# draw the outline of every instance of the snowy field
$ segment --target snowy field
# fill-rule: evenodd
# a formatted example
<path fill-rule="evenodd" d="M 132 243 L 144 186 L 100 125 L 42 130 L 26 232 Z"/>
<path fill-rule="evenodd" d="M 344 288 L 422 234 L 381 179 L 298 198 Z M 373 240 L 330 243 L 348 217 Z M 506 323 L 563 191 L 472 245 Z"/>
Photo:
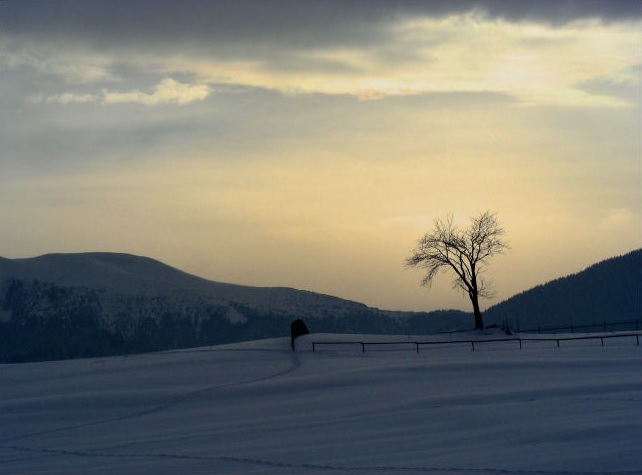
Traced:
<path fill-rule="evenodd" d="M 363 354 L 360 344 L 322 345 L 311 351 L 311 342 L 346 340 L 384 341 L 387 337 L 371 336 L 310 335 L 299 339 L 296 354 L 289 349 L 289 338 L 134 356 L 0 366 L 0 474 L 164 474 L 216 473 L 233 474 L 267 473 L 284 474 L 376 473 L 425 474 L 642 474 L 641 348 L 633 337 L 579 341 L 525 342 L 521 350 L 516 342 L 498 342 L 474 345 L 460 344 L 421 347 L 418 354 L 413 345 L 371 345 Z M 400 341 L 408 337 L 388 337 Z"/>

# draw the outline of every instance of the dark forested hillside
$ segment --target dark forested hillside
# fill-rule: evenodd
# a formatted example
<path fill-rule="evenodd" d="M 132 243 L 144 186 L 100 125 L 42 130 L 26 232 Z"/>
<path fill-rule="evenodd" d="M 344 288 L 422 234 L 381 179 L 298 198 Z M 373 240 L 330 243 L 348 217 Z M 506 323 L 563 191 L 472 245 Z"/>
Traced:
<path fill-rule="evenodd" d="M 642 318 L 641 302 L 642 262 L 642 249 L 617 257 L 611 258 L 596 264 L 578 273 L 546 283 L 524 292 L 488 309 L 485 315 L 485 322 L 508 326 L 521 331 L 570 327 L 580 330 L 582 326 L 599 325 L 609 330 L 626 329 L 636 329 L 635 323 L 613 326 L 612 322 L 634 322 Z"/>

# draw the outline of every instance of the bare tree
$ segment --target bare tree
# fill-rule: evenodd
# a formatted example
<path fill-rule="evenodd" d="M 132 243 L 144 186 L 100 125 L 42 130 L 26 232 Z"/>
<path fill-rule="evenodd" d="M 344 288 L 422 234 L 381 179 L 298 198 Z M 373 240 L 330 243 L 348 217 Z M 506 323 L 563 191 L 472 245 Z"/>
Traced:
<path fill-rule="evenodd" d="M 454 223 L 452 215 L 435 219 L 433 229 L 425 234 L 418 242 L 410 257 L 405 260 L 406 267 L 418 267 L 428 271 L 422 280 L 422 285 L 430 286 L 441 269 L 454 271 L 453 287 L 461 290 L 469 296 L 473 307 L 476 329 L 482 329 L 484 326 L 478 298 L 493 296 L 488 283 L 482 278 L 491 257 L 502 253 L 509 248 L 507 242 L 503 240 L 504 230 L 499 224 L 495 213 L 486 211 L 471 218 L 470 225 L 462 230 Z"/>

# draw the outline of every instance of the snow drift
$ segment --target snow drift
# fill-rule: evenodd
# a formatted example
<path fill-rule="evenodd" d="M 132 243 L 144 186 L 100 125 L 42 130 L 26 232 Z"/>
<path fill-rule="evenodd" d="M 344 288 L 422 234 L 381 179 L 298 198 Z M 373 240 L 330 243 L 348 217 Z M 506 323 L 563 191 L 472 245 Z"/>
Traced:
<path fill-rule="evenodd" d="M 290 351 L 287 338 L 132 356 L 9 365 L 0 365 L 0 471 L 5 474 L 26 473 L 237 473 L 320 474 L 324 473 L 565 474 L 640 474 L 642 467 L 639 369 L 642 355 L 635 337 L 600 340 L 565 341 L 559 349 L 554 341 L 532 342 L 520 350 L 517 345 L 498 342 L 477 345 L 474 352 L 466 345 L 431 346 L 417 353 L 409 347 L 374 346 L 363 354 L 357 345 L 325 346 L 312 353 L 311 342 L 322 339 L 353 340 L 355 335 L 311 335 L 297 338 L 297 352 Z M 369 341 L 387 338 L 369 335 Z"/>

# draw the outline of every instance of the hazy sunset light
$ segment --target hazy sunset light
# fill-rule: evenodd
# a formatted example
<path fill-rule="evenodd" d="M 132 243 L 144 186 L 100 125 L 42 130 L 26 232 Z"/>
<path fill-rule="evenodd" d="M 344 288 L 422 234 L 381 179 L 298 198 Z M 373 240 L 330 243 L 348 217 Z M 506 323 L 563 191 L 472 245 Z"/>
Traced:
<path fill-rule="evenodd" d="M 412 1 L 154 1 L 112 2 L 4 0 L 0 9 L 0 256 L 14 258 L 57 252 L 113 251 L 148 256 L 210 280 L 260 286 L 286 286 L 339 296 L 384 309 L 423 310 L 470 307 L 467 299 L 451 290 L 447 275 L 430 291 L 419 286 L 420 273 L 404 269 L 404 259 L 436 217 L 451 213 L 462 221 L 483 210 L 496 211 L 512 250 L 494 260 L 488 274 L 498 292 L 486 307 L 528 288 L 577 271 L 600 260 L 625 253 L 642 246 L 640 106 L 642 11 L 637 0 L 518 2 L 512 0 Z"/>

